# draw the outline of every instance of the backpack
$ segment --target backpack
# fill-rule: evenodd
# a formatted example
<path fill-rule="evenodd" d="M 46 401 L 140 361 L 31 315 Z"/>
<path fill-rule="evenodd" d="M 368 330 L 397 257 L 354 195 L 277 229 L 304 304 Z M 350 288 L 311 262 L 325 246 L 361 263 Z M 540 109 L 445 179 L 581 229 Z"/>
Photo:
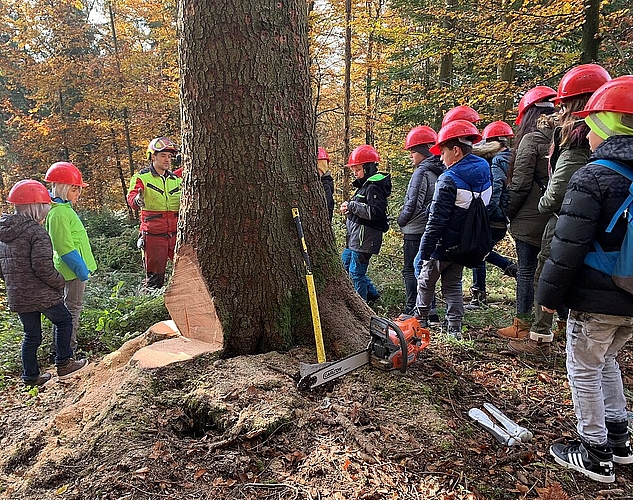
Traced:
<path fill-rule="evenodd" d="M 445 252 L 448 258 L 453 262 L 459 265 L 470 268 L 475 267 L 482 262 L 492 249 L 493 243 L 490 225 L 486 206 L 481 197 L 481 192 L 477 197 L 471 189 L 472 198 L 463 224 L 460 230 L 459 240 L 457 245 L 447 248 Z"/>
<path fill-rule="evenodd" d="M 590 162 L 602 165 L 626 177 L 631 183 L 628 196 L 616 212 L 605 231 L 607 233 L 611 232 L 621 216 L 627 218 L 627 229 L 622 243 L 618 251 L 604 252 L 598 242 L 594 241 L 594 251 L 587 254 L 584 263 L 597 270 L 611 276 L 615 284 L 633 295 L 633 171 L 626 165 L 614 161 L 601 159 Z"/>

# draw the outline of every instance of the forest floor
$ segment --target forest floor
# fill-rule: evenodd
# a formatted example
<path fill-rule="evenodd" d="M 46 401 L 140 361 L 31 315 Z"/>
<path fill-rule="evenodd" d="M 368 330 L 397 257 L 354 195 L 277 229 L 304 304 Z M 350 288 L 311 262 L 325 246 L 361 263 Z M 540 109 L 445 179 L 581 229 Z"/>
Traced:
<path fill-rule="evenodd" d="M 564 339 L 558 338 L 558 351 L 548 359 L 538 360 L 508 355 L 505 342 L 493 336 L 493 326 L 469 329 L 460 343 L 448 339 L 437 329 L 432 330 L 432 342 L 405 374 L 385 373 L 366 366 L 321 389 L 299 393 L 294 379 L 300 361 L 315 362 L 314 349 L 298 348 L 292 351 L 220 360 L 216 353 L 153 370 L 141 369 L 129 360 L 132 353 L 124 348 L 101 359 L 94 359 L 84 375 L 62 382 L 54 378 L 37 394 L 15 385 L 0 394 L 0 498 L 13 499 L 388 499 L 563 499 L 633 498 L 633 467 L 616 465 L 616 483 L 607 486 L 556 465 L 548 452 L 550 444 L 575 437 L 575 422 L 565 371 Z M 502 446 L 468 417 L 468 409 L 490 402 L 535 434 L 532 442 L 509 448 Z M 633 360 L 626 349 L 619 358 L 627 387 L 632 386 Z"/>

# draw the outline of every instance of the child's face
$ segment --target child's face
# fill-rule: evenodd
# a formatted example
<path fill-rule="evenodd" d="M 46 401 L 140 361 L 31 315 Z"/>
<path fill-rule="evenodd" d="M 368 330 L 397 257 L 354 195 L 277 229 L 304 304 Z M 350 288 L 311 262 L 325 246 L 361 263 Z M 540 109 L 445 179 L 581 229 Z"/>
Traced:
<path fill-rule="evenodd" d="M 448 169 L 450 167 L 462 158 L 459 156 L 460 149 L 456 146 L 449 148 L 445 146 L 441 146 L 441 157 L 444 164 Z"/>
<path fill-rule="evenodd" d="M 588 132 L 587 138 L 589 142 L 591 151 L 595 151 L 595 150 L 604 140 L 596 134 L 591 130 L 590 130 L 589 134 Z"/>
<path fill-rule="evenodd" d="M 352 171 L 356 179 L 362 179 L 364 176 L 364 169 L 362 164 L 360 165 L 351 165 L 350 168 Z"/>
<path fill-rule="evenodd" d="M 79 186 L 71 186 L 71 187 L 68 192 L 67 196 L 69 201 L 74 205 L 76 203 L 80 196 L 81 192 L 81 187 Z"/>

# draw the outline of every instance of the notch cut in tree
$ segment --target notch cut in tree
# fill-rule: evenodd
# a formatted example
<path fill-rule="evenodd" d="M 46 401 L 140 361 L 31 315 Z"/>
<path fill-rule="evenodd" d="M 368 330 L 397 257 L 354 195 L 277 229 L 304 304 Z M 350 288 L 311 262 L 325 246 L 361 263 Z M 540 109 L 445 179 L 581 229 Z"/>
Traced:
<path fill-rule="evenodd" d="M 365 345 L 370 312 L 344 274 L 327 214 L 325 196 L 317 174 L 313 111 L 311 104 L 307 38 L 307 6 L 300 0 L 223 0 L 216 2 L 197 0 L 179 0 L 182 138 L 185 170 L 179 226 L 178 252 L 191 247 L 191 259 L 176 259 L 174 277 L 180 276 L 182 265 L 195 266 L 203 278 L 220 325 L 226 356 L 286 349 L 299 343 L 313 344 L 311 310 L 305 287 L 303 257 L 298 245 L 290 208 L 298 206 L 309 230 L 305 236 L 311 250 L 315 285 L 322 300 L 321 315 L 326 346 L 334 355 Z"/>

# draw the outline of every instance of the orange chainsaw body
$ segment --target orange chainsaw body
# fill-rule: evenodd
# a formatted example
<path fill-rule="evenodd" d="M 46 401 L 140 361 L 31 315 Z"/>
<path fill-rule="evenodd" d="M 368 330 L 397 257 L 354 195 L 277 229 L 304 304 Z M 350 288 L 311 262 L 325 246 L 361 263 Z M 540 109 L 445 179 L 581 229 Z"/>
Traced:
<path fill-rule="evenodd" d="M 407 366 L 416 361 L 421 351 L 430 344 L 430 333 L 428 329 L 421 327 L 419 322 L 414 316 L 402 315 L 393 321 L 387 321 L 383 320 L 379 323 L 373 319 L 370 328 L 371 341 L 370 346 L 372 366 L 386 371 L 395 370 L 405 371 Z M 402 341 L 406 346 L 406 350 L 402 350 Z M 406 351 L 406 360 L 403 358 Z"/>

